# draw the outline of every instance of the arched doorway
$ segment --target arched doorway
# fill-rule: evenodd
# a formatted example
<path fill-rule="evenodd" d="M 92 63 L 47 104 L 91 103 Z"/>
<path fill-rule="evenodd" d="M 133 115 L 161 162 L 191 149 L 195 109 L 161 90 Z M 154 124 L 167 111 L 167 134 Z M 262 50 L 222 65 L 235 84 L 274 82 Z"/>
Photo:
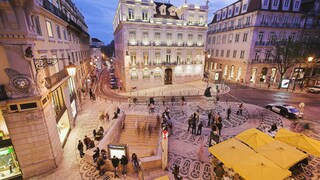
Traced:
<path fill-rule="evenodd" d="M 172 84 L 172 69 L 168 68 L 169 69 L 165 69 L 165 73 L 164 82 L 165 85 Z"/>

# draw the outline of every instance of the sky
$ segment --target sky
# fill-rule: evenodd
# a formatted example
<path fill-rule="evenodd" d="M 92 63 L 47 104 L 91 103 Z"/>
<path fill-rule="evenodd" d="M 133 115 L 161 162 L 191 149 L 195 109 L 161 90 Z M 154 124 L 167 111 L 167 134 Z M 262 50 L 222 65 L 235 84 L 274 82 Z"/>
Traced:
<path fill-rule="evenodd" d="M 113 40 L 113 20 L 118 3 L 118 0 L 72 0 L 85 17 L 85 21 L 89 28 L 89 33 L 92 39 L 94 37 L 99 39 L 107 45 Z M 214 12 L 238 0 L 209 0 L 209 4 L 208 23 L 211 22 Z M 187 0 L 187 4 L 192 4 L 205 5 L 207 0 Z M 185 0 L 172 0 L 169 2 L 177 7 L 184 4 Z M 167 2 L 170 0 L 156 0 L 159 1 Z"/>

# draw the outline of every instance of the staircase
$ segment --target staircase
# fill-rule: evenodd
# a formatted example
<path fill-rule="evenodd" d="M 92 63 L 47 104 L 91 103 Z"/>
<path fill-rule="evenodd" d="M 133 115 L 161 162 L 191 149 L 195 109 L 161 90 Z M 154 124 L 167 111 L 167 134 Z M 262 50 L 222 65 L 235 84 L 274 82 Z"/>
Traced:
<path fill-rule="evenodd" d="M 159 132 L 160 126 L 159 122 L 157 123 L 157 116 L 135 115 L 126 115 L 124 128 L 121 133 L 119 143 L 124 144 L 128 144 L 129 157 L 131 157 L 132 153 L 136 153 L 139 158 L 152 156 L 156 154 L 158 146 L 160 134 Z"/>

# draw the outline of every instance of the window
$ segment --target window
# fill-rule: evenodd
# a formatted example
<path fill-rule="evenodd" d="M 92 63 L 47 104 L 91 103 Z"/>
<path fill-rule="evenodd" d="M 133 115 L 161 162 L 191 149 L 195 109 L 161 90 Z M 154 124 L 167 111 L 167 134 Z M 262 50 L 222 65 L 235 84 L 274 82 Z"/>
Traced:
<path fill-rule="evenodd" d="M 247 9 L 247 4 L 244 4 L 242 10 L 242 11 L 246 11 Z"/>
<path fill-rule="evenodd" d="M 57 31 L 58 39 L 62 39 L 61 38 L 60 26 L 58 24 L 56 27 Z"/>
<path fill-rule="evenodd" d="M 219 54 L 219 50 L 216 50 L 215 56 L 218 56 Z"/>
<path fill-rule="evenodd" d="M 191 14 L 189 16 L 189 21 L 188 19 L 189 23 L 189 24 L 193 24 L 194 16 L 195 15 Z"/>
<path fill-rule="evenodd" d="M 264 32 L 259 32 L 258 38 L 259 42 L 262 42 L 264 34 Z"/>
<path fill-rule="evenodd" d="M 273 0 L 273 6 L 277 6 L 278 5 L 278 1 L 280 0 Z"/>
<path fill-rule="evenodd" d="M 225 65 L 224 72 L 224 76 L 227 76 L 228 69 L 228 65 Z"/>
<path fill-rule="evenodd" d="M 261 51 L 256 51 L 254 60 L 257 61 L 259 60 L 260 52 Z"/>
<path fill-rule="evenodd" d="M 46 19 L 46 23 L 48 34 L 48 36 L 51 38 L 53 38 L 53 34 L 51 22 L 47 20 Z"/>
<path fill-rule="evenodd" d="M 145 42 L 149 41 L 149 36 L 148 32 L 143 32 L 142 37 L 143 41 Z"/>
<path fill-rule="evenodd" d="M 222 44 L 225 44 L 226 42 L 227 35 L 223 35 L 222 38 Z"/>
<path fill-rule="evenodd" d="M 167 33 L 166 36 L 166 41 L 168 45 L 172 44 L 172 33 Z"/>
<path fill-rule="evenodd" d="M 63 33 L 65 41 L 66 39 L 67 41 L 67 36 L 65 28 L 62 28 Z"/>
<path fill-rule="evenodd" d="M 208 44 L 211 44 L 211 37 L 209 37 L 208 40 Z"/>
<path fill-rule="evenodd" d="M 241 27 L 242 23 L 242 19 L 238 19 L 238 27 Z"/>
<path fill-rule="evenodd" d="M 223 57 L 224 55 L 224 50 L 221 50 L 221 52 L 220 56 Z"/>
<path fill-rule="evenodd" d="M 268 40 L 272 42 L 274 42 L 276 39 L 277 38 L 275 32 L 270 32 Z"/>
<path fill-rule="evenodd" d="M 131 8 L 129 8 L 128 11 L 128 18 L 129 20 L 133 20 L 134 18 L 134 10 Z"/>
<path fill-rule="evenodd" d="M 232 65 L 230 71 L 230 78 L 233 79 L 234 77 L 234 71 L 235 67 L 236 66 Z"/>
<path fill-rule="evenodd" d="M 221 36 L 219 36 L 221 35 L 217 36 L 217 44 L 220 44 Z"/>
<path fill-rule="evenodd" d="M 215 44 L 216 39 L 215 35 L 213 38 L 212 36 L 212 44 Z"/>
<path fill-rule="evenodd" d="M 269 61 L 271 53 L 270 51 L 266 51 L 265 57 L 265 61 Z"/>
<path fill-rule="evenodd" d="M 136 39 L 136 32 L 131 31 L 130 33 L 129 31 L 129 40 L 131 41 L 135 41 Z"/>
<path fill-rule="evenodd" d="M 131 53 L 130 54 L 130 62 L 132 65 L 136 65 L 136 54 L 137 53 L 133 52 Z"/>
<path fill-rule="evenodd" d="M 183 40 L 183 34 L 179 33 L 178 36 L 178 44 L 182 44 Z"/>
<path fill-rule="evenodd" d="M 166 63 L 170 63 L 171 59 L 171 54 L 167 54 L 166 57 Z"/>
<path fill-rule="evenodd" d="M 193 44 L 193 36 L 194 35 L 190 34 L 188 36 L 188 44 L 191 45 Z"/>
<path fill-rule="evenodd" d="M 142 13 L 142 19 L 143 21 L 147 21 L 148 19 L 148 14 L 146 10 L 143 10 Z"/>
<path fill-rule="evenodd" d="M 244 55 L 245 51 L 241 51 L 240 54 L 240 59 L 244 59 Z"/>
<path fill-rule="evenodd" d="M 244 33 L 243 38 L 243 42 L 247 42 L 248 33 Z"/>
<path fill-rule="evenodd" d="M 232 9 L 229 9 L 228 12 L 228 16 L 231 16 L 232 14 Z"/>
<path fill-rule="evenodd" d="M 233 34 L 229 34 L 228 41 L 230 43 L 231 43 L 233 38 Z"/>
<path fill-rule="evenodd" d="M 288 16 L 284 16 L 283 20 L 283 24 L 286 25 L 288 22 Z"/>
<path fill-rule="evenodd" d="M 204 24 L 204 19 L 202 15 L 200 15 L 199 18 L 199 24 L 202 25 Z"/>
<path fill-rule="evenodd" d="M 226 11 L 224 11 L 222 15 L 223 20 L 226 16 Z"/>
<path fill-rule="evenodd" d="M 143 52 L 143 61 L 144 65 L 148 65 L 149 55 L 149 53 L 147 52 Z"/>
<path fill-rule="evenodd" d="M 233 53 L 233 58 L 236 58 L 237 50 L 234 50 Z"/>
<path fill-rule="evenodd" d="M 34 22 L 36 29 L 37 35 L 41 36 L 42 35 L 40 23 L 39 18 L 39 16 L 33 16 L 34 18 Z"/>
<path fill-rule="evenodd" d="M 182 63 L 181 56 L 181 52 L 177 52 L 177 63 L 180 64 Z"/>
<path fill-rule="evenodd" d="M 202 42 L 202 35 L 198 35 L 198 42 Z"/>
<path fill-rule="evenodd" d="M 300 1 L 296 0 L 294 6 L 295 9 L 298 9 L 300 6 Z"/>
<path fill-rule="evenodd" d="M 227 50 L 226 57 L 229 57 L 230 53 L 230 50 Z"/>
<path fill-rule="evenodd" d="M 268 0 L 264 0 L 263 2 L 263 6 L 267 6 L 268 4 Z"/>
<path fill-rule="evenodd" d="M 249 15 L 246 19 L 246 25 L 249 26 L 250 25 L 250 21 L 251 17 Z"/>
<path fill-rule="evenodd" d="M 278 16 L 273 16 L 271 24 L 272 22 L 273 25 L 277 23 L 278 19 Z"/>
<path fill-rule="evenodd" d="M 285 0 L 284 5 L 284 7 L 289 7 L 289 4 L 290 0 Z"/>
<path fill-rule="evenodd" d="M 155 59 L 157 64 L 160 64 L 161 60 L 160 62 L 160 52 L 155 52 Z"/>
<path fill-rule="evenodd" d="M 262 24 L 267 24 L 267 16 L 266 15 L 262 15 L 261 25 Z"/>
<path fill-rule="evenodd" d="M 236 7 L 235 10 L 235 14 L 238 14 L 239 10 L 239 7 Z"/>
<path fill-rule="evenodd" d="M 239 42 L 239 38 L 240 34 L 236 34 L 235 38 L 235 42 Z"/>
<path fill-rule="evenodd" d="M 155 42 L 160 42 L 160 34 L 161 33 L 157 32 L 155 34 Z"/>

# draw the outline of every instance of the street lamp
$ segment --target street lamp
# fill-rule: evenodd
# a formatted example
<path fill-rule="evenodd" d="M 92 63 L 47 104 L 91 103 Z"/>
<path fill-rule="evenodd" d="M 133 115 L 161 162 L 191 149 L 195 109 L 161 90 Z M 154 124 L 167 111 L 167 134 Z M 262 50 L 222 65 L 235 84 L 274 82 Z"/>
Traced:
<path fill-rule="evenodd" d="M 308 61 L 309 63 L 312 62 L 313 58 L 314 57 L 309 56 L 311 57 L 308 57 Z"/>

